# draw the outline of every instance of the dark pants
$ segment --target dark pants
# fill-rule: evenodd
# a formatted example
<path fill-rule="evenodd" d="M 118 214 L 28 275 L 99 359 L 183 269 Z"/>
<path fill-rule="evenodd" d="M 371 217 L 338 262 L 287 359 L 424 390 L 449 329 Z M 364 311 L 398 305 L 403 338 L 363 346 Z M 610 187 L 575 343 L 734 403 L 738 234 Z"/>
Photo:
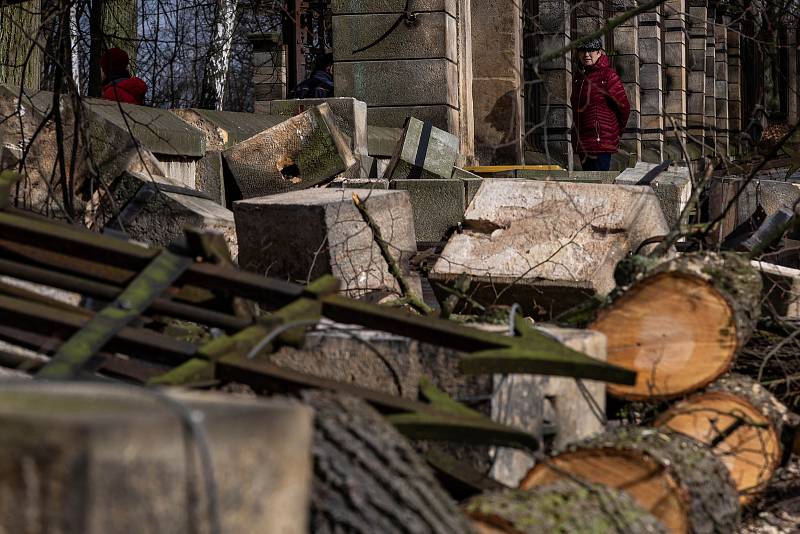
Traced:
<path fill-rule="evenodd" d="M 608 171 L 610 168 L 612 154 L 608 153 L 603 154 L 585 155 L 581 160 L 581 168 L 585 171 Z"/>

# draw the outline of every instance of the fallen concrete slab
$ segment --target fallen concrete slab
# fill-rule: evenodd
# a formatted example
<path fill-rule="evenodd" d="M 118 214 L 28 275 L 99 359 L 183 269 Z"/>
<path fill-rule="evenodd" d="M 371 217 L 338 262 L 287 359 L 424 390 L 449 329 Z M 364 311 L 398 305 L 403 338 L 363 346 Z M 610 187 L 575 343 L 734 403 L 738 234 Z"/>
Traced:
<path fill-rule="evenodd" d="M 396 146 L 384 176 L 389 179 L 413 179 L 450 178 L 459 153 L 459 141 L 457 137 L 443 130 L 436 128 L 430 123 L 409 117 L 402 136 Z"/>
<path fill-rule="evenodd" d="M 82 532 L 88 534 L 119 532 L 166 532 L 178 534 L 219 531 L 255 534 L 276 532 L 307 533 L 312 474 L 311 453 L 313 412 L 305 406 L 280 400 L 256 400 L 211 393 L 160 391 L 97 383 L 62 383 L 5 380 L 0 388 L 0 417 L 5 433 L 0 445 L 0 467 L 6 475 L 0 482 L 3 497 L 0 518 L 8 532 Z"/>
<path fill-rule="evenodd" d="M 690 200 L 692 192 L 692 184 L 688 167 L 680 167 L 672 166 L 665 171 L 657 175 L 650 184 L 659 200 L 667 222 L 671 228 L 676 227 L 682 212 Z M 622 185 L 636 185 L 649 172 L 659 166 L 652 163 L 639 162 L 632 168 L 626 169 L 615 178 L 614 183 Z"/>
<path fill-rule="evenodd" d="M 324 103 L 328 105 L 333 113 L 336 125 L 346 138 L 353 153 L 361 155 L 371 155 L 368 149 L 367 106 L 365 102 L 349 97 L 335 97 L 335 98 L 274 100 L 267 102 L 260 102 L 255 112 L 278 116 L 289 117 L 294 116 Z"/>
<path fill-rule="evenodd" d="M 422 243 L 437 243 L 443 240 L 456 227 L 463 221 L 466 204 L 465 196 L 466 192 L 464 182 L 459 179 L 439 179 L 397 179 L 389 181 L 391 189 L 408 191 L 413 209 L 415 231 L 417 240 Z"/>
<path fill-rule="evenodd" d="M 240 247 L 239 263 L 242 268 L 269 276 L 304 282 L 313 280 L 325 274 L 332 274 L 342 282 L 341 290 L 349 296 L 360 296 L 375 292 L 397 293 L 399 288 L 374 240 L 373 235 L 353 203 L 352 193 L 358 194 L 393 251 L 393 256 L 408 276 L 408 260 L 416 251 L 416 242 L 410 197 L 406 192 L 375 189 L 333 189 L 327 188 L 293 192 L 239 201 L 234 204 L 234 212 Z"/>
<path fill-rule="evenodd" d="M 180 183 L 167 177 L 154 175 L 150 176 L 128 172 L 117 178 L 108 188 L 107 193 L 98 192 L 93 201 L 96 210 L 92 218 L 99 223 L 95 228 L 103 230 L 110 229 L 126 233 L 131 239 L 152 245 L 167 246 L 184 236 L 184 229 L 189 227 L 222 233 L 228 245 L 232 258 L 237 258 L 238 248 L 233 212 L 219 205 L 202 192 L 183 187 Z"/>
<path fill-rule="evenodd" d="M 313 187 L 326 183 L 355 164 L 355 159 L 344 138 L 336 126 L 333 115 L 327 104 L 322 104 L 289 119 L 232 147 L 223 152 L 224 171 L 238 187 L 241 197 L 245 199 Z"/>
<path fill-rule="evenodd" d="M 546 319 L 582 301 L 589 295 L 606 293 L 614 287 L 613 271 L 617 262 L 648 238 L 665 235 L 669 230 L 655 194 L 650 187 L 496 179 L 484 181 L 466 212 L 463 232 L 452 236 L 429 274 L 435 288 L 465 274 L 473 281 L 472 297 L 486 304 L 519 302 L 529 315 Z"/>

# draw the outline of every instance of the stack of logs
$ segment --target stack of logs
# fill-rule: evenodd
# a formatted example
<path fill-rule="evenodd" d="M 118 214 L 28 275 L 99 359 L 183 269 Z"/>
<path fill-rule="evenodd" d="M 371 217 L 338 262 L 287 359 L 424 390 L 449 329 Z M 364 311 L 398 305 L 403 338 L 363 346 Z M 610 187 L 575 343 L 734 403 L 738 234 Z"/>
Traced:
<path fill-rule="evenodd" d="M 736 356 L 751 336 L 760 314 L 761 278 L 739 254 L 689 254 L 661 263 L 638 255 L 621 262 L 616 273 L 618 288 L 595 312 L 587 326 L 606 335 L 609 362 L 637 370 L 639 378 L 634 386 L 608 385 L 608 392 L 622 402 L 657 413 L 645 426 L 620 426 L 540 461 L 523 478 L 519 489 L 485 493 L 471 499 L 464 507 L 477 531 L 484 534 L 543 532 L 618 532 L 729 533 L 737 531 L 741 506 L 749 504 L 765 488 L 780 465 L 784 450 L 787 410 L 770 393 L 749 377 L 729 373 Z"/>

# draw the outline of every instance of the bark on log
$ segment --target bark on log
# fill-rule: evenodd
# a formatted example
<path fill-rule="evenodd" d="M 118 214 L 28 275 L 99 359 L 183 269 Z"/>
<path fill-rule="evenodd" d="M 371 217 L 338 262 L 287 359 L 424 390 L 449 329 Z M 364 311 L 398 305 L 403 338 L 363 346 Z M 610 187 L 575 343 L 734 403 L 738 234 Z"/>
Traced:
<path fill-rule="evenodd" d="M 728 469 L 740 495 L 740 503 L 748 504 L 757 493 L 764 489 L 780 464 L 782 453 L 781 435 L 786 409 L 762 386 L 750 378 L 740 375 L 728 375 L 709 386 L 705 391 L 675 404 L 655 421 L 655 426 L 672 430 L 693 438 L 709 446 L 712 452 L 719 457 Z"/>
<path fill-rule="evenodd" d="M 646 262 L 631 260 L 621 264 L 618 273 L 628 265 L 634 265 L 632 283 L 600 310 L 590 328 L 605 333 L 608 341 L 608 362 L 638 371 L 637 383 L 633 386 L 608 385 L 608 392 L 626 400 L 657 400 L 684 395 L 703 388 L 729 370 L 737 352 L 750 338 L 760 311 L 761 279 L 745 257 L 730 253 L 721 254 L 706 253 L 681 256 L 651 268 Z"/>
<path fill-rule="evenodd" d="M 315 409 L 314 460 L 314 478 L 312 492 L 310 532 L 321 534 L 346 532 L 359 533 L 474 533 L 467 519 L 454 502 L 441 488 L 428 468 L 402 436 L 372 408 L 358 399 L 321 391 L 302 392 L 302 400 Z"/>
<path fill-rule="evenodd" d="M 555 532 L 582 534 L 666 534 L 667 530 L 654 516 L 641 507 L 625 492 L 604 486 L 580 483 L 570 480 L 562 480 L 553 484 L 530 491 L 521 490 L 486 493 L 473 498 L 466 504 L 465 509 L 480 534 L 535 534 Z"/>
<path fill-rule="evenodd" d="M 691 438 L 650 428 L 629 427 L 615 430 L 578 444 L 534 467 L 521 482 L 521 489 L 530 489 L 566 478 L 571 478 L 624 490 L 641 506 L 660 520 L 671 533 L 728 534 L 736 531 L 739 519 L 738 494 L 724 464 L 705 446 Z"/>

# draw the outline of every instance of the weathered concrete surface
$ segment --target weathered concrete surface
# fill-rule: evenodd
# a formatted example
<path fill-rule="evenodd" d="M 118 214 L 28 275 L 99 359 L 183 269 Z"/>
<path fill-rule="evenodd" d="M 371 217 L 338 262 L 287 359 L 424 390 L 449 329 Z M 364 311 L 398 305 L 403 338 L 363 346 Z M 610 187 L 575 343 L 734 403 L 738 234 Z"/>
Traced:
<path fill-rule="evenodd" d="M 291 117 L 299 114 L 313 107 L 326 103 L 334 114 L 336 126 L 345 135 L 354 154 L 368 155 L 367 107 L 365 102 L 349 97 L 336 97 L 338 98 L 275 100 L 258 105 L 255 111 L 275 116 Z"/>
<path fill-rule="evenodd" d="M 369 124 L 367 129 L 368 137 L 368 152 L 370 156 L 390 158 L 394 154 L 397 144 L 403 136 L 403 129 L 380 126 Z"/>
<path fill-rule="evenodd" d="M 383 238 L 391 244 L 394 258 L 408 274 L 408 259 L 417 252 L 410 196 L 405 192 L 374 189 L 314 189 L 239 201 L 233 205 L 240 246 L 239 264 L 242 268 L 269 276 L 303 282 L 315 279 L 325 274 L 332 274 L 342 282 L 342 292 L 354 297 L 377 291 L 399 292 L 398 284 L 391 275 L 371 232 L 353 203 L 352 194 L 357 193 L 365 203 L 367 209 L 381 230 Z"/>
<path fill-rule="evenodd" d="M 311 468 L 312 411 L 298 404 L 277 400 L 254 400 L 207 393 L 167 391 L 156 393 L 139 388 L 93 383 L 53 383 L 34 381 L 4 382 L 0 388 L 0 420 L 4 429 L 0 442 L 0 467 L 4 474 L 0 482 L 0 515 L 5 531 L 22 533 L 75 532 L 98 534 L 121 532 L 186 534 L 212 531 L 207 477 L 198 442 L 186 430 L 186 419 L 191 417 L 200 430 L 211 454 L 207 466 L 213 474 L 219 513 L 220 531 L 252 534 L 281 532 L 298 534 L 307 532 Z"/>
<path fill-rule="evenodd" d="M 483 178 L 459 167 L 455 167 L 453 171 L 452 179 L 461 179 L 464 183 L 465 189 L 465 201 L 467 206 L 471 202 L 483 182 Z"/>
<path fill-rule="evenodd" d="M 238 186 L 243 199 L 307 188 L 325 183 L 352 166 L 355 162 L 352 152 L 336 126 L 333 114 L 327 104 L 321 104 L 291 118 L 224 151 L 225 171 Z"/>
<path fill-rule="evenodd" d="M 173 109 L 172 113 L 191 126 L 201 131 L 205 137 L 206 150 L 224 150 L 261 132 L 277 125 L 286 120 L 286 116 L 255 113 L 232 112 L 202 109 Z"/>
<path fill-rule="evenodd" d="M 614 288 L 613 271 L 616 263 L 648 238 L 667 234 L 668 228 L 656 196 L 649 187 L 497 179 L 484 181 L 465 214 L 464 231 L 452 236 L 430 273 L 430 280 L 446 283 L 463 273 L 469 275 L 478 291 L 473 297 L 486 303 L 520 303 L 529 315 L 549 317 L 582 301 L 589 295 L 596 293 L 604 294 Z"/>
<path fill-rule="evenodd" d="M 385 173 L 385 178 L 390 179 L 450 178 L 458 155 L 458 139 L 447 132 L 434 127 L 431 123 L 426 123 L 414 118 L 409 118 L 402 137 L 398 142 Z"/>
<path fill-rule="evenodd" d="M 681 213 L 690 200 L 692 192 L 692 185 L 688 167 L 679 167 L 671 166 L 668 170 L 658 175 L 650 184 L 659 200 L 667 222 L 671 228 L 676 227 Z M 641 162 L 634 167 L 625 170 L 615 179 L 614 183 L 622 185 L 635 185 L 651 170 L 657 166 L 657 164 Z"/>
<path fill-rule="evenodd" d="M 0 86 L 0 135 L 3 141 L 3 168 L 13 168 L 27 150 L 23 172 L 24 179 L 12 200 L 20 207 L 59 218 L 64 216 L 63 195 L 60 184 L 60 172 L 58 166 L 58 144 L 53 120 L 45 121 L 53 102 L 53 93 L 39 92 L 21 96 L 18 87 Z M 90 112 L 86 133 L 90 143 L 86 144 L 81 136 L 73 136 L 75 117 L 70 102 L 62 99 L 60 108 L 64 137 L 60 144 L 64 153 L 66 169 L 75 171 L 69 178 L 73 181 L 76 190 L 81 190 L 87 177 L 93 174 L 98 178 L 91 184 L 98 188 L 109 183 L 124 171 L 164 173 L 152 152 L 138 146 L 130 133 L 101 116 Z M 84 198 L 77 195 L 74 199 L 74 216 L 82 217 L 84 208 Z M 73 162 L 73 152 L 77 155 Z"/>
<path fill-rule="evenodd" d="M 762 309 L 765 314 L 774 315 L 779 317 L 794 318 L 800 318 L 800 269 L 795 269 L 761 261 L 752 261 L 751 264 L 761 273 L 763 285 L 764 296 L 762 300 Z"/>
<path fill-rule="evenodd" d="M 735 229 L 753 216 L 758 208 L 762 209 L 766 215 L 770 215 L 785 207 L 792 207 L 800 198 L 800 184 L 791 182 L 764 180 L 752 180 L 746 183 L 744 178 L 738 177 L 713 178 L 709 188 L 709 216 L 712 220 L 722 214 L 730 202 L 734 202 L 732 209 L 726 211 L 716 231 L 712 233 L 712 237 L 721 242 Z M 743 188 L 744 190 L 735 201 L 736 193 Z"/>
<path fill-rule="evenodd" d="M 93 203 L 96 207 L 93 219 L 98 222 L 97 229 L 110 228 L 126 232 L 131 239 L 157 246 L 166 246 L 183 236 L 185 228 L 190 227 L 223 234 L 233 259 L 239 254 L 233 212 L 219 205 L 209 198 L 204 198 L 178 192 L 156 191 L 160 184 L 174 187 L 182 185 L 171 178 L 155 175 L 149 176 L 136 173 L 125 173 L 110 184 L 106 193 L 99 192 L 95 196 Z"/>
<path fill-rule="evenodd" d="M 393 180 L 389 183 L 391 189 L 408 191 L 413 209 L 414 223 L 417 241 L 427 243 L 437 243 L 445 238 L 448 233 L 462 221 L 466 207 L 465 190 L 464 182 L 459 179 L 404 179 L 402 180 Z"/>
<path fill-rule="evenodd" d="M 606 410 L 605 382 L 583 381 L 589 398 L 585 397 L 573 378 L 532 375 L 510 375 L 506 378 L 495 376 L 500 386 L 492 398 L 492 419 L 541 437 L 543 423 L 555 424 L 556 432 L 551 444 L 553 449 L 559 450 L 567 445 L 588 437 L 603 430 L 602 416 Z M 537 328 L 554 337 L 567 346 L 599 360 L 606 360 L 606 338 L 604 334 L 594 331 L 561 328 L 550 325 L 537 325 Z M 536 462 L 531 456 L 520 450 L 504 448 L 498 448 L 490 475 L 497 480 L 512 487 L 517 487 L 521 479 Z"/>

